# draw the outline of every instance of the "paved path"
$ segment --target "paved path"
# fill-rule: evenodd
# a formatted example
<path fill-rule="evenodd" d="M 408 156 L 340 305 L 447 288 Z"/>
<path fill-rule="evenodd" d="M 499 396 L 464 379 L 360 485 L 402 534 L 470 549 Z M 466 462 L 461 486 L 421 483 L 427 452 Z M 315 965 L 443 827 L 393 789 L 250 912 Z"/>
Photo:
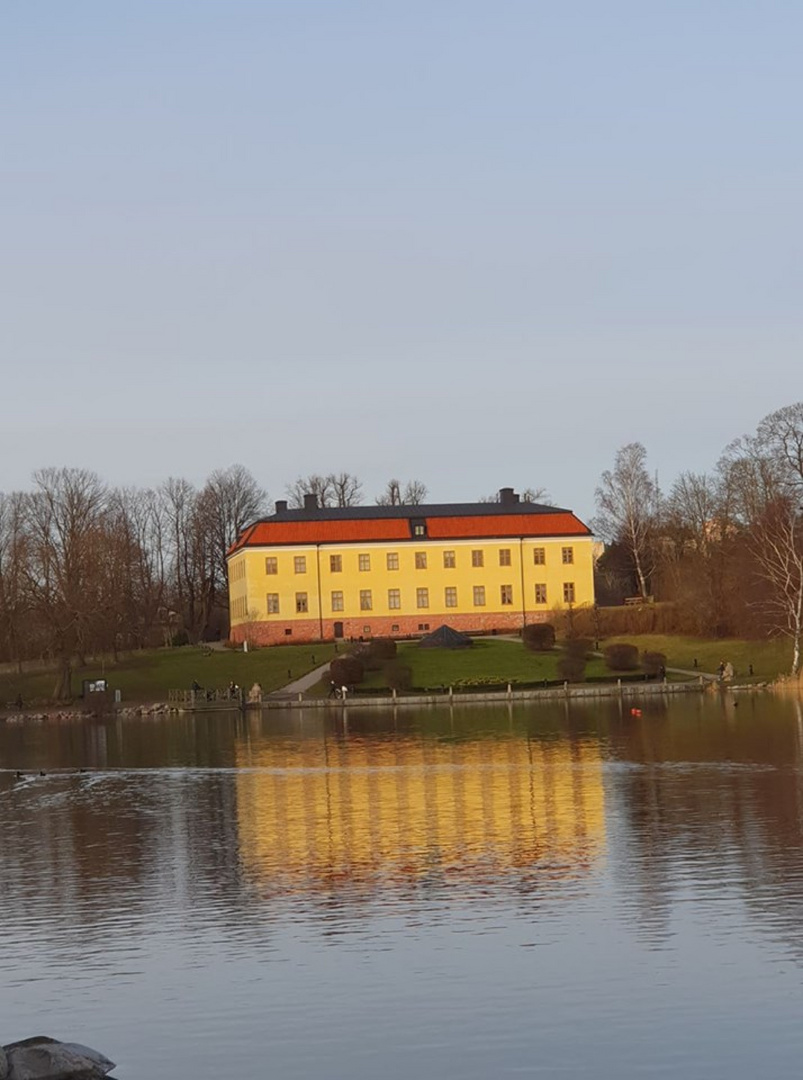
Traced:
<path fill-rule="evenodd" d="M 274 691 L 267 695 L 269 697 L 276 697 L 297 696 L 298 693 L 304 693 L 317 683 L 328 669 L 331 662 L 327 662 L 281 688 Z"/>

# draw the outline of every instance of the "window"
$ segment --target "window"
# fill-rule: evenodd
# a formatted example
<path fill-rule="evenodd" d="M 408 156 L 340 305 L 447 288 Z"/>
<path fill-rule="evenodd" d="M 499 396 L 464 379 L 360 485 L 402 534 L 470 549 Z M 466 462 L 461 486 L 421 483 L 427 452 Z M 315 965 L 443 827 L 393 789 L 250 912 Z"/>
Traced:
<path fill-rule="evenodd" d="M 428 588 L 418 588 L 416 591 L 417 608 L 429 608 L 429 599 Z"/>
<path fill-rule="evenodd" d="M 503 606 L 512 605 L 513 601 L 513 592 L 512 585 L 501 585 L 500 592 L 501 603 Z"/>
<path fill-rule="evenodd" d="M 427 552 L 417 551 L 415 554 L 415 569 L 427 569 Z"/>
<path fill-rule="evenodd" d="M 399 624 L 392 624 L 391 628 L 391 632 L 399 632 Z"/>
<path fill-rule="evenodd" d="M 388 589 L 388 608 L 390 609 L 397 610 L 401 608 L 400 589 Z"/>
<path fill-rule="evenodd" d="M 308 613 L 308 594 L 305 592 L 296 593 L 296 613 Z"/>
<path fill-rule="evenodd" d="M 456 564 L 455 555 L 455 551 L 443 551 L 443 564 L 444 568 L 455 568 Z"/>
<path fill-rule="evenodd" d="M 340 612 L 344 610 L 344 599 L 342 591 L 331 591 L 331 610 Z"/>
<path fill-rule="evenodd" d="M 391 552 L 386 555 L 387 567 L 388 570 L 399 570 L 399 555 L 395 552 Z"/>
<path fill-rule="evenodd" d="M 541 547 L 537 547 L 533 549 L 533 561 L 535 565 L 545 565 L 545 548 Z"/>
<path fill-rule="evenodd" d="M 471 557 L 472 563 L 472 567 L 476 568 L 484 566 L 484 556 L 482 550 L 472 550 Z"/>
<path fill-rule="evenodd" d="M 454 587 L 445 587 L 445 606 L 448 608 L 454 608 L 458 606 L 457 599 L 457 589 Z"/>
<path fill-rule="evenodd" d="M 294 570 L 296 574 L 302 574 L 306 573 L 306 556 L 296 556 L 294 559 Z"/>
<path fill-rule="evenodd" d="M 364 625 L 363 628 L 363 634 L 367 636 L 371 636 L 371 629 L 370 625 Z"/>
<path fill-rule="evenodd" d="M 562 547 L 562 562 L 564 565 L 573 564 L 574 560 L 573 555 L 573 547 Z"/>
<path fill-rule="evenodd" d="M 292 628 L 285 628 L 285 636 L 292 636 Z"/>
<path fill-rule="evenodd" d="M 575 600 L 575 586 L 573 582 L 563 582 L 563 597 L 564 603 L 573 603 Z"/>
<path fill-rule="evenodd" d="M 535 583 L 535 604 L 547 604 L 547 587 L 545 583 Z"/>
<path fill-rule="evenodd" d="M 499 549 L 499 566 L 511 566 L 511 549 Z"/>
<path fill-rule="evenodd" d="M 475 607 L 485 606 L 485 586 L 473 586 L 473 602 Z"/>
<path fill-rule="evenodd" d="M 370 571 L 371 567 L 370 562 L 370 554 L 359 554 L 358 559 L 358 567 L 359 571 Z"/>
<path fill-rule="evenodd" d="M 278 573 L 278 561 L 276 557 L 266 557 L 265 562 L 265 572 L 269 575 L 274 575 Z"/>
<path fill-rule="evenodd" d="M 420 623 L 422 624 L 418 624 L 418 630 L 421 631 L 429 631 L 430 627 L 430 624 L 426 623 Z"/>
<path fill-rule="evenodd" d="M 422 519 L 414 519 L 411 523 L 411 527 L 412 535 L 416 537 L 421 537 L 426 536 L 426 522 Z"/>
<path fill-rule="evenodd" d="M 280 610 L 279 601 L 279 593 L 267 593 L 267 614 L 278 614 Z"/>
<path fill-rule="evenodd" d="M 371 590 L 360 590 L 360 610 L 365 611 L 372 610 L 372 595 Z"/>
<path fill-rule="evenodd" d="M 342 572 L 342 555 L 330 555 L 330 572 L 335 573 Z"/>

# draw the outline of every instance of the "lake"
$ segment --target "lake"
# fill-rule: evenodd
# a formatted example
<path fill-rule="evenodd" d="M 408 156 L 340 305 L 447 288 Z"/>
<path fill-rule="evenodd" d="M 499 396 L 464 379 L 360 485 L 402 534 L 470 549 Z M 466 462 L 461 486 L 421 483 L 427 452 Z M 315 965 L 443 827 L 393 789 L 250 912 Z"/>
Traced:
<path fill-rule="evenodd" d="M 256 717 L 222 713 L 116 721 L 0 724 L 1 1042 L 40 1033 L 87 1042 L 119 1062 L 115 1075 L 132 1080 L 246 1080 L 549 1077 L 797 1077 L 803 1058 L 803 709 L 799 700 L 768 695 L 644 700 L 640 717 L 614 699 L 581 706 L 553 703 L 389 713 L 354 710 L 343 720 L 287 711 Z"/>

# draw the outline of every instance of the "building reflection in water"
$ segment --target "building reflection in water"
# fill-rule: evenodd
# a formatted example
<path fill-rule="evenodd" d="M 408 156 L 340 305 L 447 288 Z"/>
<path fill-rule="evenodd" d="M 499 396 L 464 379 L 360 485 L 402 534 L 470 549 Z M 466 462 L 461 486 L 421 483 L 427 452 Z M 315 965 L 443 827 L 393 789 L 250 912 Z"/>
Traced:
<path fill-rule="evenodd" d="M 521 732 L 497 739 L 437 740 L 413 734 L 367 738 L 320 733 L 318 737 L 294 741 L 239 740 L 237 747 L 236 802 L 243 874 L 268 894 L 350 887 L 370 891 L 379 884 L 415 885 L 435 878 L 442 883 L 499 884 L 500 879 L 522 880 L 536 870 L 546 878 L 584 875 L 604 849 L 604 802 L 601 755 L 596 740 L 534 741 Z"/>

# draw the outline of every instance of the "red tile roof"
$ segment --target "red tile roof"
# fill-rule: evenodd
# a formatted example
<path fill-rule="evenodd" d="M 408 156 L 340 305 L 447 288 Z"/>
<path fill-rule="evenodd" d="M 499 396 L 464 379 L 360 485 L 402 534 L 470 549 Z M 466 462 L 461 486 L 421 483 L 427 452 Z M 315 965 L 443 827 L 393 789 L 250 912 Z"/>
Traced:
<path fill-rule="evenodd" d="M 412 536 L 409 518 L 375 518 L 320 520 L 270 520 L 257 522 L 244 531 L 230 550 L 230 555 L 244 547 L 265 546 L 281 546 L 388 541 L 413 542 L 443 539 L 478 539 L 566 536 L 588 536 L 591 531 L 570 511 L 557 511 L 553 513 L 526 513 L 501 516 L 474 515 L 441 517 L 421 517 L 426 521 L 427 535 L 423 537 Z"/>

